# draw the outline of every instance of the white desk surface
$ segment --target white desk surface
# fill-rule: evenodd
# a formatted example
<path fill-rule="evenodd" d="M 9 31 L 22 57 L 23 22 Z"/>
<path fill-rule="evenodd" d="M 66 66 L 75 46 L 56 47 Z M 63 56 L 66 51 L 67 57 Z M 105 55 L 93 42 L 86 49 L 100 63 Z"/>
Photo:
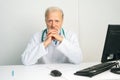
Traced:
<path fill-rule="evenodd" d="M 110 72 L 109 70 L 95 76 L 91 78 L 90 77 L 78 76 L 74 75 L 75 72 L 82 69 L 87 68 L 87 67 L 95 65 L 97 63 L 83 63 L 79 65 L 69 64 L 39 64 L 30 66 L 18 65 L 14 65 L 0 66 L 0 80 L 120 80 L 120 75 L 116 74 Z M 61 71 L 62 75 L 61 77 L 52 77 L 50 74 L 51 70 L 55 70 L 54 69 Z"/>

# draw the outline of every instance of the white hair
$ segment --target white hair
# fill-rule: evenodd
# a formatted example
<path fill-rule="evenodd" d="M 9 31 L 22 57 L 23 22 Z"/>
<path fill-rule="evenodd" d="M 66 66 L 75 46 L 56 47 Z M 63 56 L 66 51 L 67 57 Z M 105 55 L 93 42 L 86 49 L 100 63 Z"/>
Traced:
<path fill-rule="evenodd" d="M 45 12 L 45 19 L 46 19 L 49 13 L 49 12 L 60 11 L 62 15 L 62 19 L 64 17 L 64 13 L 63 12 L 60 8 L 56 7 L 51 7 L 47 8 L 47 10 Z"/>

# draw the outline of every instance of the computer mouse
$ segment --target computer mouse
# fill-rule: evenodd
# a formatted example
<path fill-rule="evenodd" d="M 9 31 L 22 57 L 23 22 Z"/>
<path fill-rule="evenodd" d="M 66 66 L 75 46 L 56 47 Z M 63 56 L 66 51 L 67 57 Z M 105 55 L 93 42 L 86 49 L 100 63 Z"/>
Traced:
<path fill-rule="evenodd" d="M 63 74 L 58 70 L 52 70 L 50 73 L 50 75 L 55 77 L 59 77 Z"/>

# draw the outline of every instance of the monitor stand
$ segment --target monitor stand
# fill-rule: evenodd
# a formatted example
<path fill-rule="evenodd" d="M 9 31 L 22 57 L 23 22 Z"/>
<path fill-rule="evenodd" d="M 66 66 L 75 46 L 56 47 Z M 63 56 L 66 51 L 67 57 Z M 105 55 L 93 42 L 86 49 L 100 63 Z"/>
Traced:
<path fill-rule="evenodd" d="M 120 65 L 119 63 L 116 67 L 110 69 L 112 70 L 109 70 L 113 73 L 118 74 L 120 74 Z"/>

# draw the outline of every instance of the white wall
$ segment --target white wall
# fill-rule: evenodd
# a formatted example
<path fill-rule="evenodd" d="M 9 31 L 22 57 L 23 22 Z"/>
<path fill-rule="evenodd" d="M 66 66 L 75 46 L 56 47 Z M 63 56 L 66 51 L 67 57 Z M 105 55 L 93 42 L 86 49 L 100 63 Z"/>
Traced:
<path fill-rule="evenodd" d="M 17 64 L 21 64 L 21 55 L 23 52 L 30 38 L 33 34 L 34 33 L 40 31 L 44 28 L 45 28 L 44 15 L 45 9 L 50 6 L 57 6 L 63 9 L 65 15 L 63 27 L 64 27 L 73 31 L 77 32 L 77 35 L 79 31 L 78 26 L 78 0 L 42 0 L 0 0 L 0 65 Z"/>
<path fill-rule="evenodd" d="M 73 31 L 77 32 L 80 41 L 80 45 L 82 49 L 84 56 L 84 62 L 93 61 L 100 61 L 101 56 L 104 45 L 105 38 L 108 24 L 120 24 L 120 0 L 0 0 L 0 65 L 17 64 L 21 64 L 21 60 L 20 57 L 26 46 L 32 34 L 43 29 L 45 25 L 44 18 L 44 10 L 49 6 L 57 6 L 63 9 L 65 16 L 64 27 Z"/>
<path fill-rule="evenodd" d="M 103 52 L 104 43 L 106 35 L 108 24 L 120 24 L 120 0 L 79 0 L 79 19 L 80 35 L 80 41 L 81 45 L 84 55 L 84 60 L 85 62 L 92 61 L 101 61 L 102 52 Z"/>

